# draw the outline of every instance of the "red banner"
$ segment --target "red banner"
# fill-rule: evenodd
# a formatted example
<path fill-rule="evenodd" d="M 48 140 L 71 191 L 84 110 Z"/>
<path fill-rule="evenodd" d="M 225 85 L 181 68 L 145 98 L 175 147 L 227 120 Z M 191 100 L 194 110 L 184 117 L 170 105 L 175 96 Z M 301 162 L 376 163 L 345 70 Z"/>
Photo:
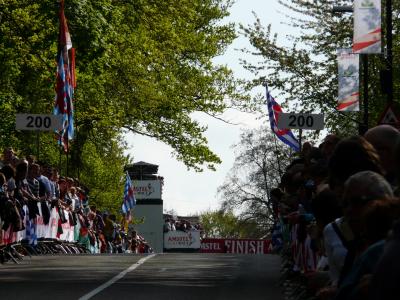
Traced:
<path fill-rule="evenodd" d="M 201 246 L 200 253 L 223 253 L 246 254 L 265 254 L 270 253 L 270 240 L 248 239 L 220 239 L 206 238 L 201 241 Z"/>

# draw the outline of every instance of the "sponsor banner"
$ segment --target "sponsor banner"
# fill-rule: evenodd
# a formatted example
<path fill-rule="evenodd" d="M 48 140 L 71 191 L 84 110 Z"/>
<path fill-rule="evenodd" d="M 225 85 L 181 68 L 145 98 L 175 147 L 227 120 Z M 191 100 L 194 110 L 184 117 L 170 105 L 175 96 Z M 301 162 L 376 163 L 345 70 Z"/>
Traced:
<path fill-rule="evenodd" d="M 375 53 L 381 53 L 381 0 L 354 0 L 354 27 L 353 48 L 353 52 L 356 53 L 370 54 Z"/>
<path fill-rule="evenodd" d="M 202 240 L 200 252 L 205 253 L 221 253 L 244 254 L 265 254 L 270 253 L 271 247 L 271 240 L 249 239 L 217 239 L 207 238 Z"/>
<path fill-rule="evenodd" d="M 62 224 L 61 225 L 63 233 L 61 235 L 60 233 L 59 239 L 63 241 L 73 242 L 74 240 L 74 226 L 71 226 L 70 223 L 69 214 L 65 211 L 63 211 L 65 219 L 68 221 Z"/>
<path fill-rule="evenodd" d="M 164 248 L 167 249 L 200 249 L 200 231 L 190 231 L 186 232 L 176 230 L 178 231 L 171 231 L 164 233 Z"/>
<path fill-rule="evenodd" d="M 359 55 L 351 52 L 351 49 L 338 49 L 337 53 L 338 59 L 338 81 L 339 79 L 338 88 L 339 86 L 338 95 L 338 102 L 337 111 L 359 111 Z"/>
<path fill-rule="evenodd" d="M 133 185 L 134 193 L 136 199 L 161 199 L 161 181 L 159 180 L 140 180 L 136 181 L 133 181 Z"/>
<path fill-rule="evenodd" d="M 77 241 L 79 232 L 78 231 L 75 237 L 75 226 L 71 226 L 69 222 L 69 214 L 64 211 L 65 219 L 66 217 L 67 222 L 62 224 L 61 225 L 63 232 L 62 234 L 58 235 L 59 223 L 59 213 L 55 207 L 50 210 L 49 222 L 46 225 L 43 217 L 42 208 L 39 202 L 38 205 L 39 215 L 35 219 L 29 220 L 26 206 L 23 207 L 25 214 L 23 220 L 25 229 L 17 232 L 13 232 L 11 225 L 6 231 L 1 229 L 0 236 L 0 244 L 8 244 L 23 241 L 21 240 L 29 239 L 26 229 L 29 223 L 28 222 L 32 221 L 34 225 L 34 232 L 37 238 L 45 238 L 56 239 L 64 241 L 74 242 L 75 238 Z"/>

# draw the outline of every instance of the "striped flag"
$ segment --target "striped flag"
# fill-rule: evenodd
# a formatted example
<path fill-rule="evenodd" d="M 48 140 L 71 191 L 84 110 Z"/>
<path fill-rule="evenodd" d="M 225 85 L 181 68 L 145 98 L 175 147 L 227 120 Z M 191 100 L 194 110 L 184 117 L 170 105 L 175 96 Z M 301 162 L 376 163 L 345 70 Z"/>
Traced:
<path fill-rule="evenodd" d="M 268 87 L 266 85 L 266 93 L 269 116 L 271 129 L 280 140 L 287 145 L 296 151 L 296 152 L 300 150 L 299 142 L 297 140 L 290 129 L 279 129 L 277 125 L 280 113 L 282 113 L 281 107 L 275 100 L 268 91 Z"/>
<path fill-rule="evenodd" d="M 74 113 L 73 100 L 74 88 L 76 87 L 75 68 L 75 52 L 73 48 L 64 12 L 64 0 L 60 1 L 60 11 L 59 15 L 60 25 L 59 35 L 58 56 L 55 103 L 54 106 L 53 114 L 58 115 L 62 115 L 63 127 L 61 131 L 57 132 L 59 143 L 67 152 L 68 148 L 68 141 L 74 139 Z"/>
<path fill-rule="evenodd" d="M 136 200 L 134 195 L 134 191 L 132 182 L 128 172 L 126 172 L 126 179 L 124 191 L 124 197 L 122 207 L 122 213 L 126 215 L 126 219 L 131 220 L 131 212 L 136 204 Z"/>

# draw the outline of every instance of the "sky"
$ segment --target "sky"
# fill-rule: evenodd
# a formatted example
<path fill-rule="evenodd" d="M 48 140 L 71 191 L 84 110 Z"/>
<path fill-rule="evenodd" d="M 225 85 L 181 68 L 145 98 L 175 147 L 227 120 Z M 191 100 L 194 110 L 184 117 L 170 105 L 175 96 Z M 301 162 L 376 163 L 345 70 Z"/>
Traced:
<path fill-rule="evenodd" d="M 164 211 L 174 210 L 180 216 L 194 215 L 209 210 L 214 210 L 218 208 L 221 200 L 217 194 L 217 188 L 223 184 L 233 165 L 235 156 L 232 145 L 239 142 L 242 129 L 256 128 L 262 125 L 260 121 L 255 119 L 254 115 L 241 113 L 236 111 L 228 111 L 223 117 L 239 125 L 231 125 L 197 112 L 193 117 L 203 125 L 207 125 L 208 129 L 205 133 L 210 149 L 221 158 L 222 163 L 216 166 L 217 170 L 213 171 L 206 169 L 201 173 L 190 170 L 181 162 L 176 160 L 172 155 L 172 148 L 154 139 L 144 136 L 129 133 L 126 137 L 129 149 L 127 153 L 134 157 L 134 162 L 143 161 L 154 164 L 159 165 L 159 175 L 164 177 L 164 184 L 162 195 L 164 206 Z M 254 23 L 255 19 L 253 12 L 254 10 L 264 26 L 271 23 L 273 32 L 282 33 L 287 30 L 287 26 L 281 24 L 282 18 L 282 7 L 278 4 L 278 0 L 237 0 L 231 9 L 231 14 L 225 21 L 239 23 L 245 25 Z M 216 58 L 215 62 L 219 64 L 225 64 L 232 69 L 237 77 L 251 79 L 250 74 L 239 64 L 239 58 L 244 55 L 235 49 L 251 48 L 247 40 L 243 37 L 238 37 L 223 56 Z M 246 57 L 246 60 L 252 60 L 252 57 Z"/>

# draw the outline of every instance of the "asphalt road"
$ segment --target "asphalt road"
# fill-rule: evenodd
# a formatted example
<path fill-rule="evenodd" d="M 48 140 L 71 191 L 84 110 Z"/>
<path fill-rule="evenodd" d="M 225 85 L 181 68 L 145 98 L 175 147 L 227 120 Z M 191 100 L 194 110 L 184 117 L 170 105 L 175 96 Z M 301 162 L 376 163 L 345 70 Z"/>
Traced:
<path fill-rule="evenodd" d="M 168 300 L 199 299 L 203 300 L 224 299 L 262 299 L 279 300 L 283 299 L 278 282 L 280 258 L 272 255 L 193 254 L 182 253 L 172 254 L 156 254 L 151 257 L 136 255 L 90 255 L 68 256 L 46 256 L 27 258 L 17 266 L 11 263 L 0 265 L 0 299 L 10 299 L 14 300 L 27 299 L 82 299 L 123 299 L 148 300 L 157 299 Z"/>

